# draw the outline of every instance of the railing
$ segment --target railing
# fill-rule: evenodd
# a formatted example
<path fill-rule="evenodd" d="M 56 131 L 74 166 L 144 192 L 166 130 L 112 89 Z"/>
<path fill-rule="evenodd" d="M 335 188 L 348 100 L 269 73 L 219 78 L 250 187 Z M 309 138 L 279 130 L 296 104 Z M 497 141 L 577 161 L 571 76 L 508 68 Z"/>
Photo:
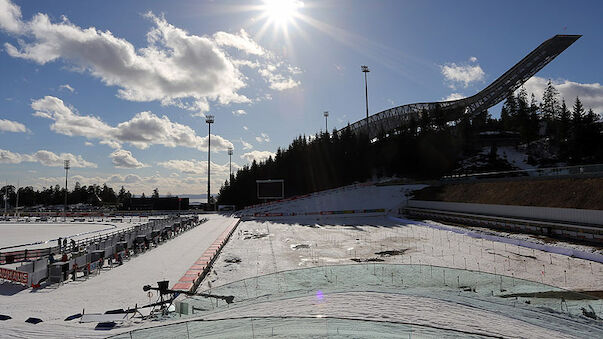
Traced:
<path fill-rule="evenodd" d="M 75 250 L 87 247 L 91 244 L 108 240 L 116 236 L 120 236 L 136 232 L 144 231 L 164 226 L 170 223 L 177 223 L 183 220 L 182 218 L 175 219 L 155 220 L 141 225 L 137 225 L 107 233 L 105 233 L 95 236 L 82 239 L 72 242 L 68 242 L 66 246 L 55 246 L 39 249 L 26 249 L 15 251 L 0 252 L 0 265 L 34 260 L 56 254 L 63 253 L 68 254 Z M 23 245 L 15 245 L 17 246 L 5 247 L 4 249 L 19 247 Z"/>
<path fill-rule="evenodd" d="M 597 174 L 603 174 L 603 164 L 595 164 L 591 165 L 583 165 L 546 168 L 539 168 L 522 170 L 502 171 L 475 173 L 452 175 L 442 177 L 442 181 L 470 180 L 475 179 L 501 178 L 512 177 L 537 177 L 560 176 L 577 176 Z"/>

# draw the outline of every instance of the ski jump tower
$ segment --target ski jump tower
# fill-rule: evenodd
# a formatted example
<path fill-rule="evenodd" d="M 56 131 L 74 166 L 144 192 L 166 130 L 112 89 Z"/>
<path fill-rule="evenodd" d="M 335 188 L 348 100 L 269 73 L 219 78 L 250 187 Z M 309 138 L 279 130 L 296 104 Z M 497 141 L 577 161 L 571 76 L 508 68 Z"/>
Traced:
<path fill-rule="evenodd" d="M 449 101 L 409 104 L 392 108 L 364 118 L 340 130 L 340 133 L 349 128 L 355 134 L 366 134 L 368 130 L 370 140 L 381 134 L 390 134 L 399 129 L 407 127 L 412 119 L 418 122 L 423 114 L 428 114 L 431 118 L 443 114 L 446 121 L 455 121 L 465 116 L 473 116 L 499 103 L 510 93 L 515 91 L 530 78 L 581 37 L 581 35 L 556 35 L 544 42 L 487 87 L 475 95 L 461 99 Z"/>

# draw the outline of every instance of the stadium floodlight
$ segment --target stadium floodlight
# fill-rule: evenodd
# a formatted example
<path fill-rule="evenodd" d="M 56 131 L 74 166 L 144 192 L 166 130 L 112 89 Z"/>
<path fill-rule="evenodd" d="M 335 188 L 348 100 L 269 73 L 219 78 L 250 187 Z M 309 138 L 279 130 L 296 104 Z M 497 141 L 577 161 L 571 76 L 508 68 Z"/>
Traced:
<path fill-rule="evenodd" d="M 328 131 L 328 125 L 327 121 L 329 114 L 329 112 L 328 111 L 324 111 L 323 116 L 324 114 L 325 120 L 325 133 L 329 132 Z"/>
<path fill-rule="evenodd" d="M 365 86 L 365 92 L 366 112 L 366 117 L 367 135 L 368 133 L 368 119 L 369 115 L 368 106 L 368 96 L 367 77 L 367 73 L 371 72 L 370 71 L 368 67 L 369 66 L 364 65 L 362 67 L 361 65 L 361 70 L 364 74 Z"/>
<path fill-rule="evenodd" d="M 214 123 L 214 116 L 212 115 L 207 115 L 206 118 L 206 122 L 208 125 L 208 166 L 207 170 L 208 174 L 207 191 L 207 202 L 209 208 L 210 200 L 210 165 L 211 143 L 211 124 Z"/>
<path fill-rule="evenodd" d="M 231 185 L 232 183 L 232 165 L 231 167 L 232 162 L 233 148 L 231 147 L 228 148 L 229 162 L 229 179 Z"/>
<path fill-rule="evenodd" d="M 70 168 L 70 160 L 64 160 L 64 168 L 66 172 L 65 181 L 65 188 L 64 207 L 64 217 L 66 220 L 67 210 L 67 205 L 68 199 L 67 201 L 68 195 L 68 172 Z"/>

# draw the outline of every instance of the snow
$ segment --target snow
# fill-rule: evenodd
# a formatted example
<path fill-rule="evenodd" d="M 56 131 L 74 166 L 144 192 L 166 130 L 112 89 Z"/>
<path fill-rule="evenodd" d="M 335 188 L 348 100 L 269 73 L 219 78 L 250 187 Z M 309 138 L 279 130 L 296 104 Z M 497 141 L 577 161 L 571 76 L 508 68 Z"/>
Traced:
<path fill-rule="evenodd" d="M 522 170 L 528 170 L 535 169 L 535 167 L 527 163 L 528 159 L 528 155 L 526 153 L 518 151 L 514 147 L 508 146 L 502 146 L 497 148 L 497 156 L 508 161 L 512 165 Z"/>
<path fill-rule="evenodd" d="M 133 226 L 141 222 L 127 222 L 123 223 L 101 222 L 90 222 L 88 223 L 0 223 L 0 233 L 2 236 L 0 239 L 0 248 L 28 244 L 32 245 L 11 248 L 11 250 L 19 250 L 27 248 L 41 248 L 57 246 L 56 240 L 60 237 L 77 240 L 112 232 L 116 230 Z"/>
<path fill-rule="evenodd" d="M 235 296 L 235 304 L 219 306 L 197 297 L 187 300 L 197 307 L 196 319 L 210 320 L 255 317 L 320 317 L 399 322 L 490 336 L 554 338 L 571 336 L 594 337 L 603 335 L 603 324 L 581 316 L 581 306 L 593 305 L 598 315 L 603 311 L 601 300 L 575 300 L 562 289 L 578 291 L 599 291 L 603 274 L 603 264 L 486 240 L 478 240 L 462 234 L 427 227 L 413 221 L 383 217 L 359 217 L 355 218 L 326 218 L 318 222 L 314 218 L 294 219 L 264 222 L 248 221 L 242 222 L 216 262 L 213 273 L 203 282 L 202 289 L 210 293 Z M 522 292 L 558 293 L 565 295 L 572 315 L 560 312 L 561 298 L 531 299 L 531 305 L 524 304 L 529 298 L 500 298 L 495 296 Z M 438 285 L 443 268 L 456 269 L 447 275 L 450 282 Z M 458 290 L 457 274 L 461 285 L 467 281 L 477 292 Z M 378 259 L 383 261 L 355 264 L 351 259 Z M 398 255 L 381 255 L 377 252 L 398 250 Z M 498 277 L 501 273 L 501 290 L 498 292 Z M 437 270 L 430 279 L 428 269 Z M 204 322 L 206 328 L 212 325 Z"/>
<path fill-rule="evenodd" d="M 132 334 L 139 337 L 185 336 L 188 330 L 197 335 L 212 333 L 216 336 L 250 336 L 249 317 L 263 317 L 263 329 L 283 329 L 284 322 L 296 330 L 280 337 L 333 334 L 333 329 L 318 333 L 314 321 L 319 318 L 332 323 L 356 320 L 368 321 L 364 326 L 383 326 L 373 322 L 391 322 L 391 326 L 418 326 L 411 333 L 436 337 L 468 334 L 509 337 L 603 337 L 603 323 L 582 316 L 581 306 L 591 305 L 599 317 L 603 311 L 602 300 L 579 300 L 566 291 L 600 292 L 603 279 L 603 264 L 500 242 L 474 238 L 460 233 L 431 227 L 427 224 L 383 215 L 370 217 L 353 215 L 346 216 L 281 217 L 272 221 L 245 220 L 241 222 L 200 287 L 200 291 L 224 295 L 236 295 L 235 303 L 230 305 L 199 297 L 183 299 L 203 309 L 191 317 L 160 322 L 168 327 L 152 328 L 157 322 L 136 323 L 107 333 L 114 334 L 124 330 L 149 328 Z M 0 314 L 10 314 L 14 319 L 0 323 L 0 333 L 17 336 L 33 327 L 22 322 L 28 316 L 44 317 L 45 323 L 35 326 L 57 336 L 98 335 L 89 325 L 71 323 L 61 326 L 63 318 L 86 307 L 88 313 L 149 303 L 141 287 L 165 278 L 175 282 L 233 220 L 227 217 L 212 216 L 208 223 L 189 232 L 118 267 L 90 279 L 32 293 L 0 287 Z M 394 215 L 416 187 L 363 185 L 345 190 L 332 190 L 304 198 L 255 208 L 253 210 L 293 212 L 383 208 Z M 553 293 L 559 297 L 532 298 L 515 293 Z M 595 248 L 581 245 L 581 250 L 595 252 Z M 204 321 L 185 324 L 179 322 L 192 319 Z M 571 246 L 559 241 L 555 246 Z M 521 235 L 525 238 L 539 239 L 535 236 Z M 511 298 L 500 298 L 509 293 Z M 128 332 L 120 337 L 129 338 Z"/>
<path fill-rule="evenodd" d="M 121 308 L 125 309 L 154 302 L 156 297 L 150 300 L 142 288 L 146 284 L 155 285 L 156 281 L 165 280 L 176 282 L 212 243 L 232 222 L 233 218 L 216 215 L 207 215 L 209 221 L 196 227 L 161 245 L 124 262 L 124 265 L 109 269 L 103 269 L 101 273 L 86 280 L 79 278 L 76 282 L 70 281 L 60 286 L 51 286 L 35 290 L 22 288 L 10 282 L 0 283 L 0 314 L 10 315 L 13 319 L 0 322 L 0 336 L 19 336 L 24 325 L 24 320 L 30 317 L 41 318 L 45 322 L 35 326 L 42 332 L 47 330 L 61 335 L 56 336 L 94 335 L 91 324 L 78 324 L 77 320 L 67 323 L 63 321 L 67 316 L 81 312 L 84 308 L 86 313 L 103 313 L 108 310 Z"/>
<path fill-rule="evenodd" d="M 245 215 L 261 212 L 280 213 L 294 213 L 299 214 L 326 211 L 344 211 L 374 209 L 385 209 L 386 212 L 395 212 L 400 206 L 405 205 L 409 195 L 412 191 L 426 187 L 428 185 L 388 185 L 380 186 L 368 184 L 362 185 L 353 185 L 331 190 L 322 191 L 298 198 L 281 202 L 245 209 L 239 213 Z M 354 216 L 354 214 L 349 214 L 349 216 Z"/>
<path fill-rule="evenodd" d="M 472 270 L 506 275 L 576 291 L 600 290 L 603 277 L 603 264 L 503 243 L 469 237 L 465 235 L 418 225 L 411 221 L 404 222 L 385 217 L 362 217 L 358 218 L 329 218 L 317 223 L 315 219 L 293 219 L 287 221 L 271 222 L 247 221 L 241 223 L 229 243 L 225 247 L 222 253 L 241 258 L 242 263 L 227 263 L 219 258 L 213 269 L 217 272 L 204 280 L 205 289 L 208 281 L 214 287 L 245 278 L 299 268 L 353 263 L 352 258 L 368 259 L 379 258 L 385 263 L 400 264 L 422 264 Z M 375 253 L 388 250 L 405 250 L 403 255 L 381 256 Z"/>

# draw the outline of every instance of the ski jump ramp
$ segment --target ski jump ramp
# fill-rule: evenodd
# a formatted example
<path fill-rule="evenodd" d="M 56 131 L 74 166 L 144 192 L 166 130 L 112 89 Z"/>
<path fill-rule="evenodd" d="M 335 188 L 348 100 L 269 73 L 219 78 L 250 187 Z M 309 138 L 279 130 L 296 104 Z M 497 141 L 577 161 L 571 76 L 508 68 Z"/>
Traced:
<path fill-rule="evenodd" d="M 514 92 L 530 78 L 581 37 L 581 35 L 556 35 L 541 44 L 510 69 L 484 89 L 475 95 L 461 99 L 449 101 L 409 104 L 392 108 L 378 113 L 358 121 L 338 131 L 340 134 L 348 129 L 355 134 L 367 134 L 371 140 L 380 135 L 393 133 L 397 130 L 408 127 L 411 121 L 418 122 L 425 113 L 431 118 L 437 117 L 444 118 L 447 122 L 458 120 L 465 116 L 474 116 L 501 102 L 508 94 Z"/>

